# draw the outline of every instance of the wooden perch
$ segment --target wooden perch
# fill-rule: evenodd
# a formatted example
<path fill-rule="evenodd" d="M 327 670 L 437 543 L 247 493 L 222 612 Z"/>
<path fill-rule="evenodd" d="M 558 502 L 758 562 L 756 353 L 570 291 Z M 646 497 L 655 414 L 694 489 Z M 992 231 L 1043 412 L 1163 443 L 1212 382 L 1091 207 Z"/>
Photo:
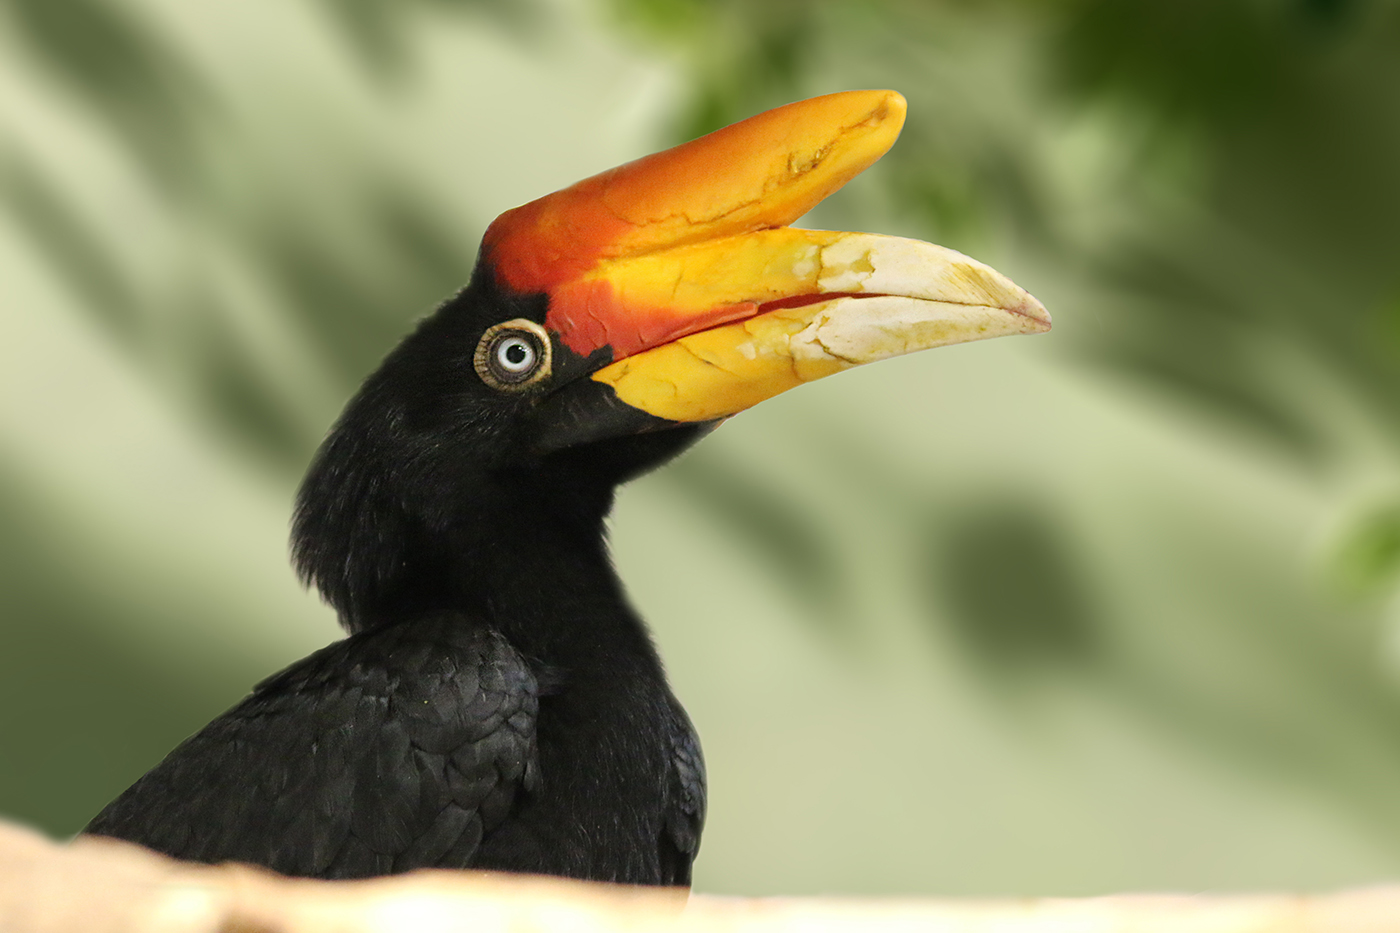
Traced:
<path fill-rule="evenodd" d="M 0 824 L 0 930 L 4 933 L 452 933 L 505 933 L 509 931 L 731 931 L 937 931 L 943 933 L 1351 933 L 1400 932 L 1400 886 L 1320 896 L 1195 896 L 1129 895 L 1085 899 L 998 901 L 725 898 L 668 891 L 471 872 L 423 871 L 397 877 L 355 882 L 326 882 L 286 878 L 242 865 L 203 866 L 177 862 L 124 842 L 85 838 L 63 846 L 14 825 Z"/>

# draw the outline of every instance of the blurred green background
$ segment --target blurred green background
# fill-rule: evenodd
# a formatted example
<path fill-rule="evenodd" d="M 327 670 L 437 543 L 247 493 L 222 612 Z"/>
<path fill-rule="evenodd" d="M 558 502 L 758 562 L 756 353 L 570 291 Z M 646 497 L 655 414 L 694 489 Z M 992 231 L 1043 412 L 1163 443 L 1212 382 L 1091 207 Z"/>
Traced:
<path fill-rule="evenodd" d="M 0 0 L 0 812 L 62 836 L 76 831 L 112 796 L 261 677 L 338 636 L 333 619 L 286 567 L 286 518 L 300 472 L 340 406 L 402 332 L 467 278 L 484 225 L 500 211 L 622 161 L 796 98 L 856 87 L 895 87 L 911 102 L 905 136 L 888 156 L 804 223 L 935 239 L 985 260 L 1040 296 L 1057 320 L 1051 335 L 949 348 L 866 368 L 773 400 L 731 422 L 681 462 L 626 489 L 614 518 L 615 555 L 704 740 L 713 795 L 696 887 L 734 893 L 1086 894 L 1127 889 L 1322 888 L 1400 876 L 1400 5 L 1382 0 L 397 0 Z"/>

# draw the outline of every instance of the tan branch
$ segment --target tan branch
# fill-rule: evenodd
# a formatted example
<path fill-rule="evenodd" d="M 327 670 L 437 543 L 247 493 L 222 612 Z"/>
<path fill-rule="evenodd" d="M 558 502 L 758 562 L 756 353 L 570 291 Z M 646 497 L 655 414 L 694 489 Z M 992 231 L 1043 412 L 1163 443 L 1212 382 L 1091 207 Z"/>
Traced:
<path fill-rule="evenodd" d="M 199 866 L 170 860 L 135 846 L 108 840 L 82 839 L 65 847 L 12 825 L 0 824 L 0 930 L 4 933 L 452 933 L 504 933 L 508 931 L 733 931 L 936 931 L 940 933 L 1334 933 L 1400 933 L 1400 886 L 1320 896 L 1186 896 L 1130 895 L 1086 899 L 1002 901 L 724 898 L 673 892 L 484 873 L 434 871 L 360 882 L 326 882 L 290 879 L 241 865 Z"/>

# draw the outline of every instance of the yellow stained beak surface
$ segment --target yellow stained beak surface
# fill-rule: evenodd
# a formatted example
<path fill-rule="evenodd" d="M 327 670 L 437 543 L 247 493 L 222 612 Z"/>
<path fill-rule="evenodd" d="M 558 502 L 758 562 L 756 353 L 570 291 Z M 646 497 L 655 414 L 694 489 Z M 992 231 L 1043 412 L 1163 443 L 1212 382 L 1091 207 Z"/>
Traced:
<path fill-rule="evenodd" d="M 673 289 L 669 302 L 712 308 L 717 301 L 760 306 L 759 313 L 739 321 L 688 335 L 613 363 L 590 377 L 611 386 L 620 400 L 651 415 L 679 422 L 701 422 L 729 416 L 793 387 L 851 367 L 924 349 L 1005 335 L 1042 332 L 1051 328 L 1049 315 L 1037 300 L 996 271 L 955 251 L 924 242 L 893 237 L 784 228 L 632 260 L 599 274 L 616 274 L 638 293 Z M 773 310 L 762 311 L 763 302 L 774 302 Z"/>

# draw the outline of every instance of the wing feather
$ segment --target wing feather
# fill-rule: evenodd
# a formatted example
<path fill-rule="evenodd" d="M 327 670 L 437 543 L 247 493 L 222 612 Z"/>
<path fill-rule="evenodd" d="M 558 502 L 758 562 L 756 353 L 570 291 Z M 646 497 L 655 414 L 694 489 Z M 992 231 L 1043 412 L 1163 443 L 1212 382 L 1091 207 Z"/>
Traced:
<path fill-rule="evenodd" d="M 507 817 L 528 777 L 538 772 L 535 733 L 539 689 L 530 665 L 499 636 L 452 616 L 366 632 L 337 643 L 259 684 L 248 698 L 189 739 L 99 814 L 85 831 L 128 839 L 177 857 L 209 862 L 236 860 L 260 864 L 288 874 L 325 877 L 360 877 L 427 866 L 468 867 L 485 834 Z"/>

